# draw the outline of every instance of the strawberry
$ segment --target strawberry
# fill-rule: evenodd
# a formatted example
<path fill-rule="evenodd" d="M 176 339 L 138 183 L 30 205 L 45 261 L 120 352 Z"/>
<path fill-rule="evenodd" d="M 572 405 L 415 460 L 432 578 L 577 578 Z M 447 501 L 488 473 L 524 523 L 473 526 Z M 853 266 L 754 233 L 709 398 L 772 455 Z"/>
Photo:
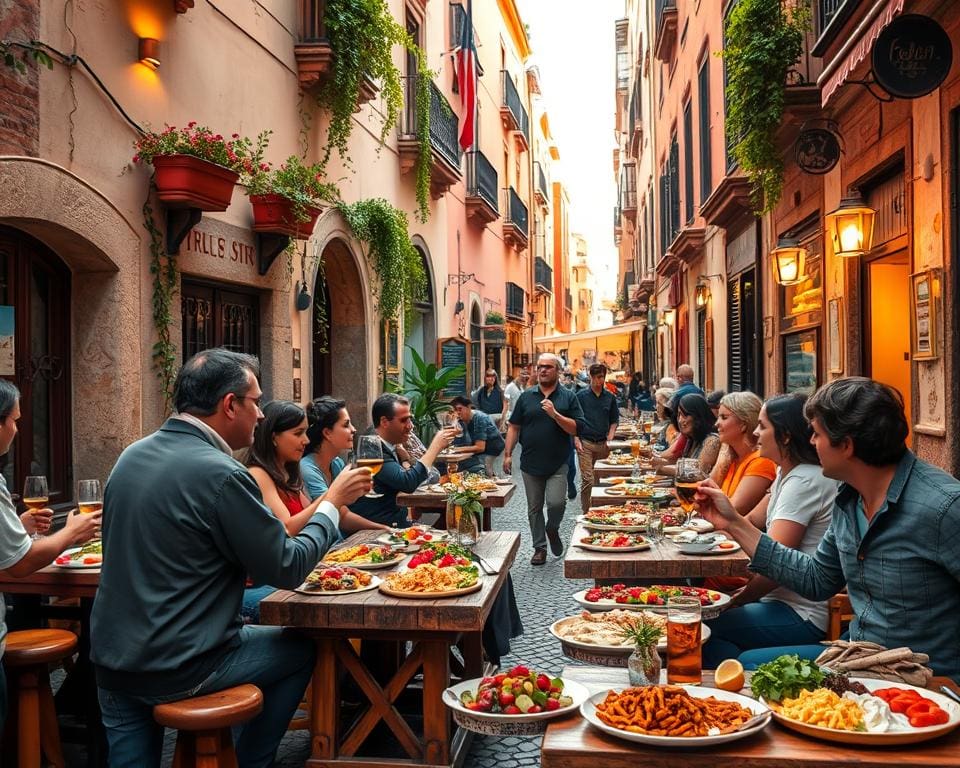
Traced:
<path fill-rule="evenodd" d="M 542 711 L 541 705 L 535 704 L 527 709 L 527 714 L 534 714 Z"/>
<path fill-rule="evenodd" d="M 548 691 L 550 688 L 550 679 L 544 674 L 539 674 L 536 679 L 536 685 L 539 690 L 544 691 Z"/>
<path fill-rule="evenodd" d="M 554 711 L 560 708 L 559 700 L 556 698 L 548 698 L 545 703 L 545 707 L 546 711 Z"/>
<path fill-rule="evenodd" d="M 521 710 L 517 706 L 513 705 L 508 705 L 502 709 L 503 714 L 514 715 L 521 714 Z"/>
<path fill-rule="evenodd" d="M 504 708 L 514 704 L 515 700 L 515 695 L 511 692 L 505 691 L 501 691 L 499 695 L 499 702 L 501 707 Z"/>
<path fill-rule="evenodd" d="M 508 673 L 509 677 L 519 677 L 521 678 L 529 676 L 530 670 L 526 666 L 522 665 L 518 665 L 511 669 Z"/>

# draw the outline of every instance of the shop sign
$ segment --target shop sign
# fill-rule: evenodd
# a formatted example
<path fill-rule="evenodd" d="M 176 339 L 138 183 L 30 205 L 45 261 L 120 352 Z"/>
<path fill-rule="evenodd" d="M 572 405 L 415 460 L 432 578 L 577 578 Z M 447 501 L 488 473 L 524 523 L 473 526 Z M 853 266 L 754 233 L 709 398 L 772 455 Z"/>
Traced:
<path fill-rule="evenodd" d="M 932 92 L 946 79 L 952 64 L 952 45 L 949 37 L 942 27 L 931 18 L 916 14 L 906 14 L 895 19 L 878 37 L 872 52 L 872 67 L 876 82 L 893 96 L 906 99 L 918 98 Z"/>
<path fill-rule="evenodd" d="M 841 152 L 838 136 L 827 128 L 804 128 L 798 136 L 795 146 L 795 159 L 798 167 L 806 173 L 818 175 L 826 174 L 834 168 L 839 160 Z"/>
<path fill-rule="evenodd" d="M 192 253 L 231 262 L 238 265 L 255 267 L 257 263 L 257 256 L 255 247 L 251 244 L 203 231 L 202 229 L 194 228 L 188 234 L 181 246 L 181 251 Z"/>

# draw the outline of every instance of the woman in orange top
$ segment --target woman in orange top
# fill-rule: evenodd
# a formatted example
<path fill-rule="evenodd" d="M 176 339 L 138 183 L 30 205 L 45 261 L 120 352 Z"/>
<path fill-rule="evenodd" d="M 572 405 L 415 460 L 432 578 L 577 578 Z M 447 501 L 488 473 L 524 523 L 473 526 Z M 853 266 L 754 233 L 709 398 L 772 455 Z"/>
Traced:
<path fill-rule="evenodd" d="M 740 514 L 745 515 L 751 512 L 765 497 L 776 475 L 776 465 L 769 459 L 760 456 L 754 432 L 756 428 L 762 403 L 759 397 L 751 392 L 733 392 L 724 396 L 720 402 L 717 424 L 717 431 L 723 447 L 711 477 L 722 489 Z"/>

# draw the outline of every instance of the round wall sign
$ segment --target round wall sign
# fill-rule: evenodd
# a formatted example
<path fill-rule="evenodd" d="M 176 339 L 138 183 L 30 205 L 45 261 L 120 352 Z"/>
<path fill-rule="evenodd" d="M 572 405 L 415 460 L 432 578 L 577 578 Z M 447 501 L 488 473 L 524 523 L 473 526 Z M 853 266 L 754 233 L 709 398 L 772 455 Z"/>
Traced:
<path fill-rule="evenodd" d="M 831 131 L 825 128 L 805 128 L 799 133 L 795 146 L 795 159 L 797 164 L 804 172 L 817 175 L 825 174 L 834 168 L 840 158 L 841 148 L 837 136 Z"/>
<path fill-rule="evenodd" d="M 952 64 L 952 44 L 947 34 L 939 24 L 931 18 L 916 14 L 905 14 L 894 19 L 878 36 L 872 52 L 872 67 L 876 82 L 892 95 L 899 98 L 912 99 L 928 94 L 939 86 L 947 76 Z"/>

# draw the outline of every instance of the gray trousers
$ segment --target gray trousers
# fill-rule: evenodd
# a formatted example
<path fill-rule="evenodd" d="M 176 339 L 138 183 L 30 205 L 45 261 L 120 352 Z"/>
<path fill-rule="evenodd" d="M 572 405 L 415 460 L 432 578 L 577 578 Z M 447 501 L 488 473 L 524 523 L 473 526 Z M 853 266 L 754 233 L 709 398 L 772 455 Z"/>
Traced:
<path fill-rule="evenodd" d="M 558 530 L 563 519 L 566 503 L 567 477 L 567 464 L 565 461 L 552 476 L 538 476 L 521 472 L 526 496 L 529 524 L 535 549 L 547 549 L 546 529 L 557 530 Z M 546 527 L 543 513 L 544 501 L 547 507 Z"/>

